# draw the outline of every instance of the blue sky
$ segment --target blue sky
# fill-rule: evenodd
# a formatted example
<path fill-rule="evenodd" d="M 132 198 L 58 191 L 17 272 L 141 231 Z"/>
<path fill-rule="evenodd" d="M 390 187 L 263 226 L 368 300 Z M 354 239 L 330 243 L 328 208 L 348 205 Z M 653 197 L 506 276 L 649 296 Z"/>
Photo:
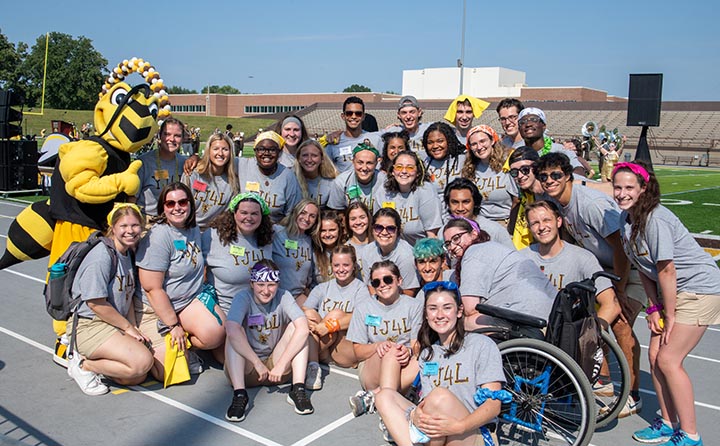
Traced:
<path fill-rule="evenodd" d="M 262 2 L 218 0 L 161 2 L 138 1 L 104 2 L 42 0 L 4 2 L 0 29 L 12 43 L 22 41 L 31 44 L 48 30 L 89 37 L 112 66 L 125 58 L 142 57 L 156 66 L 167 84 L 200 90 L 205 84 L 231 85 L 246 93 L 335 92 L 355 83 L 366 85 L 374 91 L 401 91 L 402 70 L 454 66 L 460 55 L 462 0 L 410 1 L 277 0 Z M 595 2 L 577 1 L 491 1 L 467 0 L 465 67 L 500 66 L 525 72 L 528 86 L 585 86 L 627 97 L 629 73 L 664 73 L 663 100 L 720 101 L 720 39 L 717 35 L 719 8 L 708 0 L 677 2 L 636 0 Z"/>

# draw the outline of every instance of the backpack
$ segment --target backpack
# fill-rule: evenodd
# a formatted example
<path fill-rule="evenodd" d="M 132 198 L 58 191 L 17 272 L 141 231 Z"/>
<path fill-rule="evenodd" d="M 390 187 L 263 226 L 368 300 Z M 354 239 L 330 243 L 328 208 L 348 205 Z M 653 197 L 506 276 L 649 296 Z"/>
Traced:
<path fill-rule="evenodd" d="M 118 258 L 113 242 L 98 231 L 89 236 L 87 240 L 80 242 L 73 242 L 54 264 L 49 269 L 50 277 L 44 291 L 47 312 L 55 320 L 67 320 L 77 309 L 82 301 L 80 296 L 73 297 L 71 291 L 74 280 L 81 263 L 90 251 L 99 243 L 105 244 L 111 256 L 114 271 L 117 267 Z"/>
<path fill-rule="evenodd" d="M 579 283 L 571 283 L 558 292 L 549 316 L 545 339 L 548 342 L 558 347 L 572 357 L 580 366 L 592 384 L 596 381 L 604 358 L 600 331 L 601 327 L 595 311 L 595 289 L 592 282 L 583 281 Z"/>

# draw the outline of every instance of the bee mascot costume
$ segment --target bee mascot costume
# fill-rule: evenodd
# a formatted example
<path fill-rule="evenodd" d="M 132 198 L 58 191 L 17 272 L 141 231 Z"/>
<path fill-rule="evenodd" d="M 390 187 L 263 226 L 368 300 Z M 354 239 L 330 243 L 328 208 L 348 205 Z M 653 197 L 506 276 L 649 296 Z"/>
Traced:
<path fill-rule="evenodd" d="M 139 191 L 140 180 L 137 174 L 142 161 L 131 161 L 130 155 L 152 141 L 158 129 L 158 122 L 171 114 L 168 99 L 160 74 L 148 62 L 135 58 L 124 61 L 115 67 L 103 86 L 94 110 L 94 127 L 97 133 L 87 139 L 62 144 L 58 151 L 58 159 L 52 178 L 50 200 L 35 203 L 21 212 L 10 226 L 5 254 L 0 261 L 0 270 L 25 260 L 42 258 L 49 254 L 49 265 L 53 264 L 73 242 L 86 240 L 92 232 L 107 229 L 107 216 L 115 202 L 124 202 Z M 134 72 L 142 75 L 147 83 L 131 87 L 122 80 Z M 53 327 L 59 336 L 65 333 L 65 321 L 54 321 Z M 65 346 L 58 340 L 56 344 L 56 356 L 65 357 Z"/>

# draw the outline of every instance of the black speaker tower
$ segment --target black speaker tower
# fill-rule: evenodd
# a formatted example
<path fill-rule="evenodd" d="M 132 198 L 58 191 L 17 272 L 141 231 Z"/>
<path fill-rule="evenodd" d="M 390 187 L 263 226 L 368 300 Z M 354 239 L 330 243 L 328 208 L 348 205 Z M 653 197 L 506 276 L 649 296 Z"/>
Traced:
<path fill-rule="evenodd" d="M 630 74 L 629 83 L 628 105 L 627 116 L 627 126 L 642 126 L 641 134 L 638 144 L 635 159 L 640 159 L 652 165 L 649 147 L 647 140 L 647 136 L 648 126 L 660 126 L 660 121 L 662 98 L 662 86 L 663 74 Z"/>
<path fill-rule="evenodd" d="M 22 107 L 24 100 L 18 95 L 11 91 L 0 90 L 0 191 L 16 191 L 34 189 L 38 189 L 38 170 L 37 163 L 38 157 L 37 142 L 19 139 L 22 135 Z"/>

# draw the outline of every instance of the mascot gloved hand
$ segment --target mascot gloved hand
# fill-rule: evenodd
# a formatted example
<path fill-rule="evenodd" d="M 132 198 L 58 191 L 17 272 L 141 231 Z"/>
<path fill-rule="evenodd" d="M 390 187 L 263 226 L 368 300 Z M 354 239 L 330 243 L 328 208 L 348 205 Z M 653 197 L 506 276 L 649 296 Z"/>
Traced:
<path fill-rule="evenodd" d="M 154 67 L 141 59 L 134 58 L 122 62 L 114 69 L 103 86 L 94 110 L 94 127 L 97 133 L 87 139 L 63 144 L 58 151 L 58 160 L 52 176 L 52 184 L 49 201 L 35 203 L 21 212 L 9 228 L 6 252 L 0 261 L 0 270 L 25 260 L 42 258 L 50 254 L 49 265 L 53 264 L 73 241 L 83 241 L 95 230 L 105 230 L 107 226 L 106 217 L 116 202 L 122 202 L 137 193 L 140 183 L 137 172 L 141 165 L 140 161 L 131 162 L 130 155 L 152 140 L 158 129 L 158 121 L 168 116 L 170 108 L 162 79 Z M 142 75 L 147 83 L 131 87 L 122 80 L 134 71 Z M 54 327 L 59 336 L 65 332 L 64 321 L 55 321 Z"/>

